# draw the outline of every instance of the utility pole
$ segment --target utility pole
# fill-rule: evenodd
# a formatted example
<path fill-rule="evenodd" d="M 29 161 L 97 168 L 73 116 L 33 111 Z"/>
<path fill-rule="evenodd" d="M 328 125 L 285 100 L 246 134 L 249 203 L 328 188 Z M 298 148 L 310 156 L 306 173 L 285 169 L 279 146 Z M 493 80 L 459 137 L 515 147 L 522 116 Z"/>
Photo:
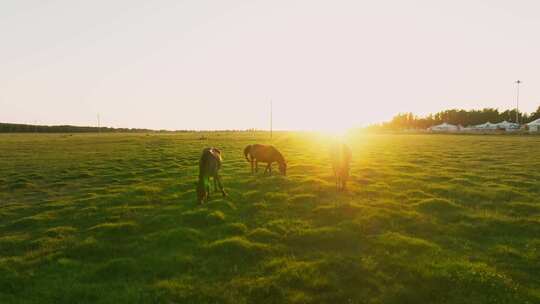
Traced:
<path fill-rule="evenodd" d="M 517 89 L 516 96 L 516 123 L 519 124 L 519 90 L 521 82 L 522 81 L 518 80 L 514 83 L 516 83 L 516 91 Z"/>
<path fill-rule="evenodd" d="M 270 100 L 270 136 L 271 140 L 273 136 L 273 104 L 271 98 Z"/>
<path fill-rule="evenodd" d="M 101 132 L 100 127 L 100 115 L 98 112 L 97 117 L 97 124 L 99 134 Z"/>

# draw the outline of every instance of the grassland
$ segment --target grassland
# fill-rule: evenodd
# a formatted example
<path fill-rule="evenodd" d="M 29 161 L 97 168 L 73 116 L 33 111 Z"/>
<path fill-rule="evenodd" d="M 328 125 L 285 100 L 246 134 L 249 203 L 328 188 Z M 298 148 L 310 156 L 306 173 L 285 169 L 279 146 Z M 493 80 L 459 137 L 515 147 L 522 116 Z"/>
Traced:
<path fill-rule="evenodd" d="M 348 138 L 355 154 L 348 193 L 335 192 L 324 138 L 302 133 L 280 133 L 271 142 L 282 150 L 289 162 L 288 177 L 251 175 L 241 152 L 248 143 L 269 142 L 265 134 L 233 133 L 210 133 L 201 141 L 200 134 L 189 133 L 176 135 L 160 134 L 0 135 L 0 303 L 535 303 L 540 303 L 540 137 L 514 136 L 406 135 L 358 135 Z M 223 180 L 230 196 L 224 199 L 216 195 L 204 206 L 196 206 L 194 189 L 199 153 L 205 146 L 217 146 L 224 150 Z"/>

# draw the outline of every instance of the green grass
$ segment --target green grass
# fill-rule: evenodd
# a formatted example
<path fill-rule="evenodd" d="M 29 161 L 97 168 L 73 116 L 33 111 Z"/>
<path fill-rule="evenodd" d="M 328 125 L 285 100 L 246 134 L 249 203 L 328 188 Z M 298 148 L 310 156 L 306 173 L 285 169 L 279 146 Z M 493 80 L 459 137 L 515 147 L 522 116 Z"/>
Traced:
<path fill-rule="evenodd" d="M 270 142 L 264 133 L 207 133 L 207 140 L 200 140 L 201 134 L 154 134 L 0 135 L 0 303 L 540 303 L 540 137 L 522 136 L 404 135 L 352 135 L 349 139 L 354 155 L 349 192 L 336 193 L 324 138 L 305 133 L 278 133 L 272 143 L 281 150 L 289 161 L 288 177 L 252 175 L 241 151 L 246 144 Z M 229 198 L 213 193 L 210 202 L 202 207 L 196 204 L 195 186 L 200 152 L 206 146 L 220 147 L 224 152 L 223 179 Z"/>

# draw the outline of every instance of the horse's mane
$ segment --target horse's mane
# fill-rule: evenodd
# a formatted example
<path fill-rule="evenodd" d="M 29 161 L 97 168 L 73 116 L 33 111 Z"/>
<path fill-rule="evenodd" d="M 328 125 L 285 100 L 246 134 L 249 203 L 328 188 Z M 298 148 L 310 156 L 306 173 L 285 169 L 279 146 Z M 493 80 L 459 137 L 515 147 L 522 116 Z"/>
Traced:
<path fill-rule="evenodd" d="M 273 146 L 272 147 L 276 154 L 278 158 L 278 161 L 280 161 L 284 163 L 286 162 L 282 154 L 278 149 Z"/>

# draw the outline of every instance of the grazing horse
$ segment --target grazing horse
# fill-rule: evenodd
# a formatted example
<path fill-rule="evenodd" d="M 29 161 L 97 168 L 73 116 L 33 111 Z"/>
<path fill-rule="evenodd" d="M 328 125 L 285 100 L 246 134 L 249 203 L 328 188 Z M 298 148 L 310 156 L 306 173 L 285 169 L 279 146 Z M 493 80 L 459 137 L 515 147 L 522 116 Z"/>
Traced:
<path fill-rule="evenodd" d="M 336 143 L 331 147 L 330 151 L 330 155 L 332 166 L 336 180 L 336 190 L 345 190 L 347 181 L 349 177 L 350 163 L 351 163 L 352 155 L 351 149 L 344 143 Z"/>
<path fill-rule="evenodd" d="M 223 196 L 227 196 L 222 184 L 221 178 L 218 173 L 222 163 L 221 151 L 216 148 L 205 148 L 202 153 L 199 163 L 199 177 L 197 185 L 197 193 L 198 203 L 201 204 L 208 201 L 210 192 L 210 177 L 212 177 L 214 182 L 214 191 L 217 192 L 218 184 L 220 189 Z"/>
<path fill-rule="evenodd" d="M 272 167 L 272 162 L 277 162 L 279 166 L 279 170 L 282 175 L 286 175 L 286 171 L 287 165 L 285 160 L 283 156 L 274 146 L 270 145 L 253 144 L 245 147 L 244 151 L 244 155 L 246 159 L 251 165 L 251 173 L 258 172 L 258 162 L 267 163 L 264 173 L 268 172 L 271 173 Z"/>

